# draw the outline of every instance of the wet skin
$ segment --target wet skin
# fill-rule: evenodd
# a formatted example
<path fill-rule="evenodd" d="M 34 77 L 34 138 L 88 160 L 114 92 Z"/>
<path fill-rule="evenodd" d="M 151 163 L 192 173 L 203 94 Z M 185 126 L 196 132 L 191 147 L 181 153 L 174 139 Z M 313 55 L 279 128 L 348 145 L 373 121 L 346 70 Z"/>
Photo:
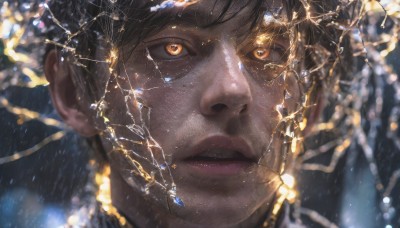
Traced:
<path fill-rule="evenodd" d="M 239 15 L 224 24 L 205 29 L 195 25 L 178 23 L 169 25 L 159 32 L 145 39 L 126 59 L 118 68 L 123 77 L 110 84 L 111 94 L 109 100 L 120 107 L 114 110 L 125 110 L 125 102 L 118 103 L 114 101 L 124 101 L 123 95 L 117 95 L 119 89 L 111 89 L 117 86 L 130 90 L 129 80 L 136 88 L 143 88 L 143 93 L 138 96 L 146 108 L 141 109 L 145 119 L 150 109 L 150 119 L 147 124 L 151 135 L 163 150 L 168 165 L 171 165 L 172 176 L 177 187 L 177 195 L 184 201 L 185 207 L 178 207 L 169 200 L 169 206 L 177 220 L 184 220 L 185 227 L 191 224 L 201 224 L 211 226 L 232 225 L 256 221 L 266 210 L 279 184 L 280 140 L 276 138 L 268 153 L 268 148 L 279 119 L 279 114 L 276 110 L 276 106 L 284 101 L 284 88 L 286 87 L 294 97 L 285 104 L 293 111 L 298 97 L 298 88 L 294 79 L 288 78 L 285 83 L 278 75 L 280 70 L 264 69 L 264 64 L 269 63 L 285 64 L 284 56 L 290 42 L 285 37 L 261 46 L 254 45 L 256 38 L 251 35 L 247 37 L 239 35 L 246 32 L 247 26 L 240 27 L 248 16 L 245 9 Z M 186 9 L 201 19 L 203 12 L 210 12 L 208 1 L 203 1 L 197 5 Z M 123 125 L 129 124 L 125 112 L 111 112 L 107 114 Z M 125 141 L 123 147 L 138 151 L 146 151 L 146 149 Z M 153 148 L 153 153 L 159 163 L 165 163 L 158 148 Z M 117 135 L 132 139 L 131 134 L 124 129 L 117 129 Z M 120 189 L 119 193 L 112 194 L 116 198 L 123 198 L 126 189 Z M 137 107 L 129 106 L 129 113 L 136 113 L 135 118 L 138 121 Z M 268 37 L 275 35 L 266 25 L 265 33 Z M 215 160 L 203 158 L 214 156 L 232 158 Z M 119 170 L 124 160 L 120 159 L 117 152 L 116 158 Z M 163 201 L 168 198 L 160 193 L 157 197 Z M 151 171 L 152 167 L 143 162 L 144 168 Z M 142 152 L 144 157 L 151 161 L 150 155 Z M 134 209 L 128 206 L 125 215 Z M 164 209 L 156 207 L 155 213 L 163 214 L 158 211 Z M 123 175 L 125 180 L 129 181 L 130 175 Z M 246 158 L 237 158 L 235 153 Z M 257 163 L 264 153 L 263 159 Z M 159 202 L 165 206 L 166 202 Z M 263 56 L 264 52 L 270 53 Z"/>
<path fill-rule="evenodd" d="M 200 25 L 207 20 L 214 1 L 205 0 L 184 9 L 184 15 L 196 15 L 196 21 L 182 23 L 178 21 L 147 37 L 131 52 L 129 45 L 121 47 L 116 71 L 118 76 L 110 76 L 105 97 L 108 106 L 104 113 L 112 125 L 119 143 L 118 147 L 123 148 L 149 172 L 154 170 L 156 180 L 164 184 L 155 163 L 169 165 L 172 175 L 171 179 L 167 170 L 160 172 L 166 180 L 166 185 L 169 189 L 173 180 L 176 185 L 177 194 L 184 203 L 183 207 L 174 204 L 164 189 L 155 184 L 149 188 L 150 194 L 145 196 L 141 190 L 144 182 L 130 170 L 136 170 L 123 153 L 110 143 L 109 134 L 101 134 L 103 144 L 110 157 L 110 164 L 112 169 L 111 184 L 113 204 L 130 220 L 142 227 L 158 226 L 167 227 L 221 227 L 252 226 L 258 223 L 271 207 L 274 195 L 280 183 L 279 176 L 282 156 L 281 151 L 282 139 L 274 132 L 281 117 L 276 105 L 284 104 L 290 113 L 296 109 L 300 98 L 297 81 L 293 78 L 279 76 L 285 66 L 289 44 L 287 35 L 276 34 L 276 29 L 272 29 L 273 25 L 267 24 L 253 33 L 249 33 L 248 17 L 251 12 L 246 8 L 233 18 L 222 24 L 204 28 Z M 144 140 L 125 127 L 133 124 L 149 130 L 141 135 L 151 139 L 146 146 L 134 142 Z M 108 48 L 99 48 L 96 55 L 99 60 L 107 57 Z M 271 42 L 256 43 L 260 34 L 274 38 Z M 98 74 L 109 75 L 107 65 L 98 66 Z M 285 88 L 291 95 L 291 99 L 284 99 Z M 140 88 L 140 92 L 134 96 L 128 92 Z M 104 120 L 90 117 L 88 121 L 99 122 Z M 269 5 L 280 7 L 276 0 Z M 272 69 L 268 64 L 282 65 Z"/>

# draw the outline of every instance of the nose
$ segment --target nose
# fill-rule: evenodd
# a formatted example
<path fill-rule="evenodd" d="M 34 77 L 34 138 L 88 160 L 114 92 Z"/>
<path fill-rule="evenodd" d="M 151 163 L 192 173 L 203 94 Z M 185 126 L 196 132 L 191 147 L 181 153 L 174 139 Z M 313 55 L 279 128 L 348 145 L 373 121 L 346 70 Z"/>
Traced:
<path fill-rule="evenodd" d="M 200 109 L 203 115 L 208 115 L 206 116 L 223 114 L 232 115 L 241 115 L 247 113 L 251 104 L 252 100 L 251 92 L 249 82 L 242 70 L 240 59 L 232 45 L 222 43 L 221 45 L 217 47 L 211 60 L 207 67 L 207 74 L 205 82 L 204 90 L 201 97 L 200 104 Z"/>

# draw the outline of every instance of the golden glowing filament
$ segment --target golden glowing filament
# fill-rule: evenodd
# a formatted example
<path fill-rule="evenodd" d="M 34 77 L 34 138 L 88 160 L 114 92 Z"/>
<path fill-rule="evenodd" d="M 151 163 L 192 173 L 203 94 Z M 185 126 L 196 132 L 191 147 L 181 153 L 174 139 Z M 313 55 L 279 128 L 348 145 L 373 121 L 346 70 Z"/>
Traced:
<path fill-rule="evenodd" d="M 273 40 L 272 36 L 269 34 L 260 34 L 259 36 L 258 34 L 255 40 L 255 45 L 260 46 L 264 45 L 264 46 L 271 43 Z"/>
<path fill-rule="evenodd" d="M 295 184 L 295 180 L 294 177 L 289 174 L 283 174 L 281 177 L 282 180 L 284 184 L 288 186 L 289 188 L 293 188 Z"/>
<path fill-rule="evenodd" d="M 121 215 L 118 213 L 117 209 L 113 206 L 111 198 L 110 177 L 110 168 L 107 164 L 101 171 L 96 173 L 95 177 L 95 181 L 98 186 L 98 191 L 96 195 L 96 200 L 100 203 L 103 210 L 108 214 L 113 216 L 119 221 L 120 225 L 124 226 L 127 222 L 125 218 Z"/>
<path fill-rule="evenodd" d="M 294 137 L 292 140 L 291 147 L 291 151 L 292 153 L 296 153 L 297 149 L 298 138 Z"/>
<path fill-rule="evenodd" d="M 305 118 L 303 118 L 302 122 L 299 123 L 299 126 L 302 131 L 306 128 L 307 124 L 307 119 Z"/>
<path fill-rule="evenodd" d="M 165 48 L 165 50 L 169 55 L 174 56 L 180 56 L 178 55 L 182 54 L 183 50 L 183 45 L 178 43 L 169 43 L 167 44 L 166 44 L 164 48 Z"/>
<path fill-rule="evenodd" d="M 270 53 L 270 50 L 267 48 L 259 47 L 261 48 L 256 48 L 252 53 L 255 58 L 259 60 L 265 60 L 269 57 Z"/>
<path fill-rule="evenodd" d="M 106 60 L 109 64 L 109 69 L 110 73 L 112 73 L 116 65 L 118 58 L 118 49 L 114 47 L 112 48 L 111 48 L 109 56 L 107 60 Z"/>
<path fill-rule="evenodd" d="M 297 195 L 297 193 L 294 189 L 295 183 L 295 179 L 292 175 L 288 174 L 282 174 L 281 177 L 283 184 L 279 187 L 278 191 L 279 195 L 277 200 L 273 208 L 272 214 L 275 216 L 277 215 L 285 200 L 286 200 L 290 203 L 294 203 Z"/>

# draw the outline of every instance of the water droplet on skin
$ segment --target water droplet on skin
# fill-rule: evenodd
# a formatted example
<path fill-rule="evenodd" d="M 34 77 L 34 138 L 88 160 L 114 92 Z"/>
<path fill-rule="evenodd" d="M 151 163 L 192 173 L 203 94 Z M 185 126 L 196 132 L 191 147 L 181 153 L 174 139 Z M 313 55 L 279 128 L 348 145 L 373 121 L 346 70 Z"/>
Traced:
<path fill-rule="evenodd" d="M 140 88 L 138 88 L 134 90 L 134 94 L 137 95 L 142 95 L 143 94 L 143 90 Z"/>
<path fill-rule="evenodd" d="M 310 72 L 307 70 L 302 70 L 300 75 L 302 76 L 300 77 L 306 77 L 310 75 Z"/>
<path fill-rule="evenodd" d="M 171 197 L 173 198 L 173 202 L 177 205 L 181 207 L 184 207 L 184 203 L 183 202 L 179 197 L 175 196 Z"/>
<path fill-rule="evenodd" d="M 172 81 L 172 78 L 169 76 L 165 76 L 164 78 L 163 76 L 163 81 L 166 83 L 168 83 Z"/>
<path fill-rule="evenodd" d="M 285 93 L 284 97 L 286 100 L 289 99 L 293 98 L 292 97 L 290 93 L 289 93 L 286 89 L 285 91 L 284 95 Z"/>
<path fill-rule="evenodd" d="M 308 84 L 310 83 L 310 72 L 307 70 L 302 70 L 300 73 L 300 80 L 307 85 Z"/>
<path fill-rule="evenodd" d="M 167 167 L 167 165 L 165 164 L 161 164 L 160 167 L 161 170 L 165 170 Z"/>
<path fill-rule="evenodd" d="M 243 65 L 241 61 L 239 61 L 238 63 L 238 67 L 242 72 L 243 68 Z"/>

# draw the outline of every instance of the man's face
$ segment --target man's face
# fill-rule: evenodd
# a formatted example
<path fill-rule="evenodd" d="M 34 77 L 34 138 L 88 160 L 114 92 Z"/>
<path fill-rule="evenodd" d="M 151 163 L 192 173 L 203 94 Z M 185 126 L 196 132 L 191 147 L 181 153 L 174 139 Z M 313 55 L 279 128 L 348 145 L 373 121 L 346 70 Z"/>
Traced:
<path fill-rule="evenodd" d="M 254 29 L 250 29 L 252 9 L 252 3 L 239 12 L 244 3 L 238 1 L 225 13 L 226 18 L 239 11 L 231 20 L 211 26 L 202 26 L 218 17 L 223 4 L 217 3 L 212 14 L 214 1 L 203 0 L 184 9 L 180 8 L 169 12 L 181 12 L 181 17 L 144 39 L 133 51 L 129 44 L 118 49 L 118 59 L 107 85 L 104 98 L 107 108 L 100 114 L 108 127 L 102 137 L 111 159 L 111 167 L 114 173 L 119 173 L 132 188 L 128 191 L 149 191 L 151 203 L 168 206 L 172 213 L 185 220 L 201 224 L 238 223 L 248 218 L 258 210 L 265 212 L 271 206 L 273 197 L 280 183 L 280 176 L 284 154 L 282 134 L 279 129 L 283 108 L 290 114 L 299 106 L 300 91 L 297 81 L 291 74 L 283 74 L 288 64 L 290 40 L 285 28 L 268 20 L 260 21 Z M 268 1 L 268 10 L 283 8 L 279 1 Z M 175 198 L 164 197 L 173 191 L 176 185 L 176 194 L 184 205 Z M 286 14 L 284 9 L 280 15 L 282 23 Z M 103 69 L 103 74 L 107 73 L 108 69 Z"/>

